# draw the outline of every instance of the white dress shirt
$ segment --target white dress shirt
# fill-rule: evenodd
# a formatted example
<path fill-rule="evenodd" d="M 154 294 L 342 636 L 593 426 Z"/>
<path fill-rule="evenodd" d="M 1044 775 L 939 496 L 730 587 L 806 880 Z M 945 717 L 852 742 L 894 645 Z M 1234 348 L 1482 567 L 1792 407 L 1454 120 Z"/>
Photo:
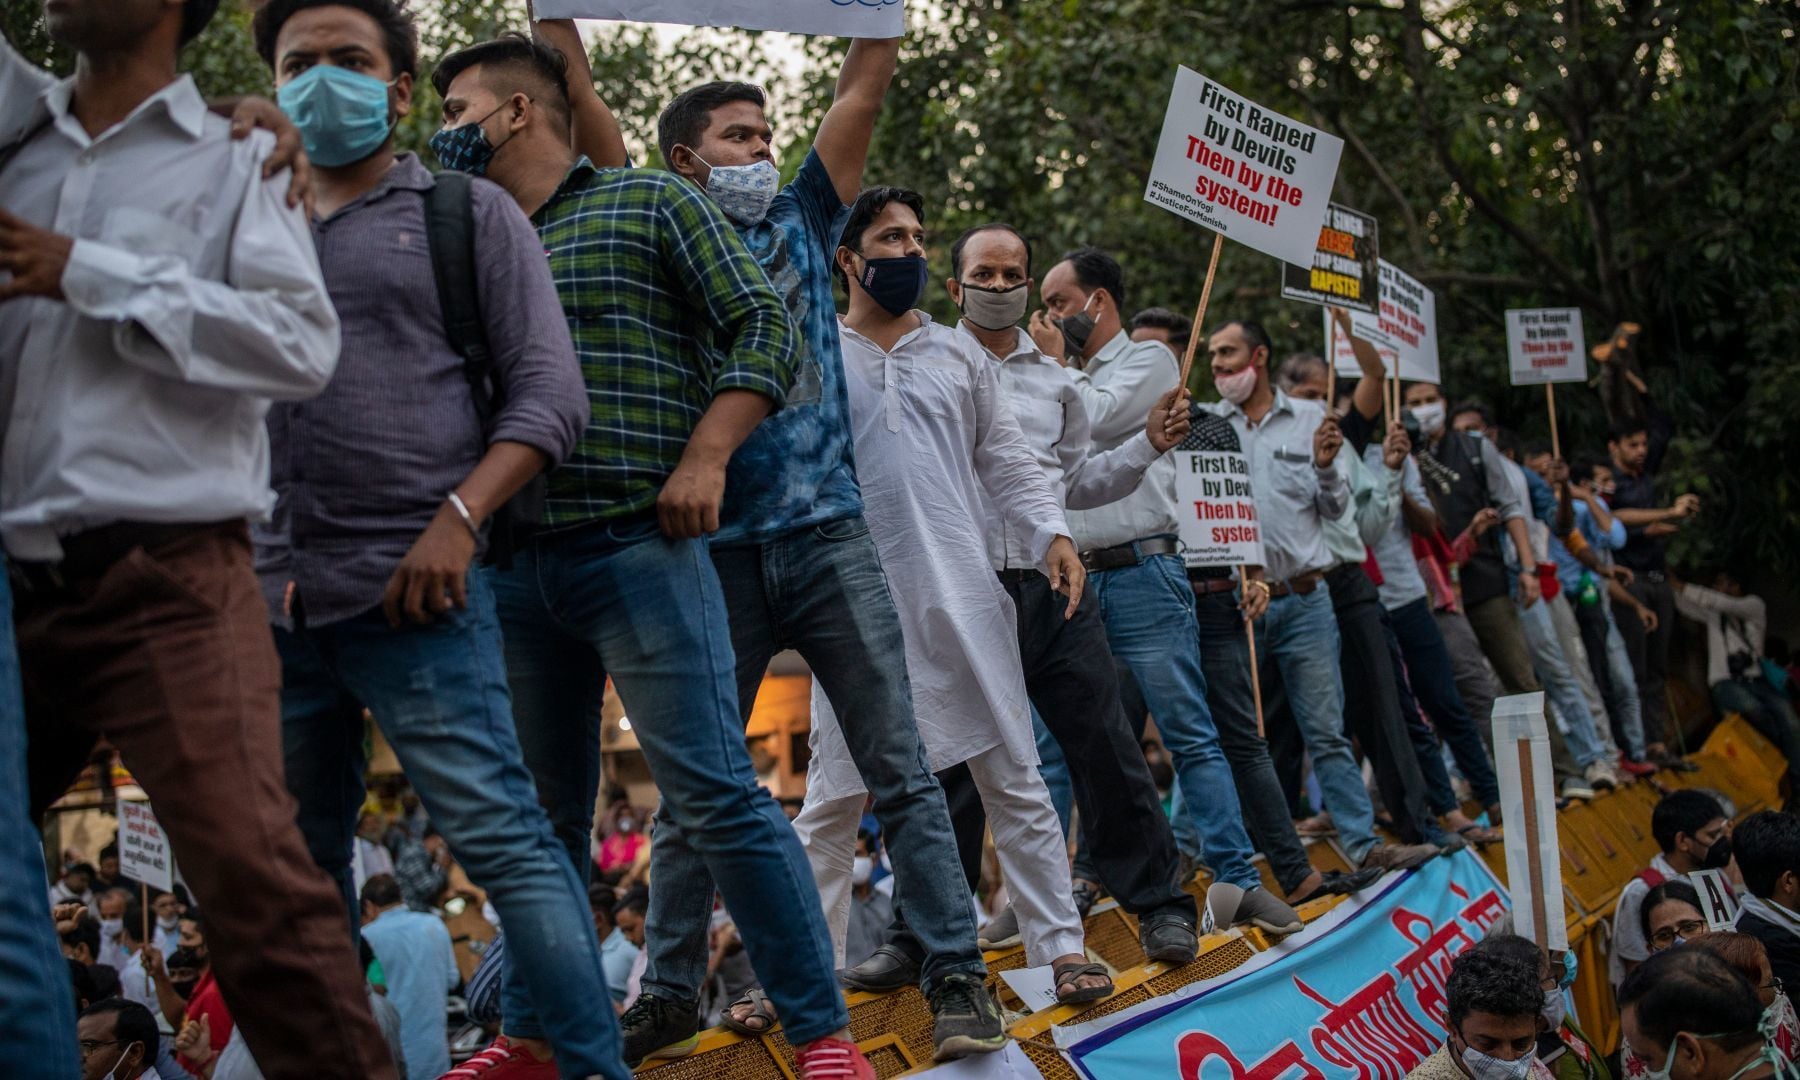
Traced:
<path fill-rule="evenodd" d="M 91 140 L 71 110 L 73 80 L 53 84 L 33 102 L 34 116 L 54 118 L 0 172 L 0 204 L 26 221 L 76 239 L 61 283 L 67 301 L 25 297 L 0 306 L 0 421 L 6 426 L 0 461 L 0 533 L 10 554 L 28 560 L 57 560 L 62 536 L 118 521 L 199 522 L 263 516 L 271 504 L 268 443 L 263 420 L 270 398 L 303 399 L 323 389 L 336 363 L 339 336 L 304 215 L 285 205 L 286 174 L 265 182 L 259 173 L 274 143 L 265 131 L 234 142 L 226 119 L 210 115 L 190 77 L 182 76 L 146 100 L 126 118 Z"/>
<path fill-rule="evenodd" d="M 1132 342 L 1123 329 L 1098 350 L 1082 369 L 1068 368 L 1091 422 L 1095 450 L 1104 451 L 1120 446 L 1143 431 L 1149 411 L 1160 397 L 1179 383 L 1179 365 L 1168 347 L 1156 341 Z M 1069 516 L 1078 549 L 1085 551 L 1114 546 L 1151 536 L 1177 534 L 1174 459 L 1160 456 L 1147 470 L 1143 481 L 1129 496 L 1097 509 L 1074 511 Z"/>
<path fill-rule="evenodd" d="M 35 121 L 43 117 L 37 98 L 56 81 L 50 74 L 31 64 L 16 52 L 4 36 L 0 34 L 0 150 L 12 143 L 28 131 Z"/>
<path fill-rule="evenodd" d="M 867 519 L 900 616 L 918 729 L 933 772 L 1002 745 L 1023 766 L 1038 762 L 1017 637 L 1015 608 L 988 563 L 985 534 L 989 504 L 1022 536 L 1032 564 L 1041 563 L 1053 539 L 1069 532 L 1058 500 L 1012 415 L 999 384 L 997 366 L 972 338 L 916 312 L 922 323 L 887 351 L 851 328 L 839 324 L 856 463 Z M 829 702 L 815 684 L 808 798 L 837 799 L 865 792 Z"/>
<path fill-rule="evenodd" d="M 1350 512 L 1336 519 L 1326 519 L 1322 522 L 1328 547 L 1336 562 L 1362 564 L 1396 519 L 1399 510 L 1402 477 L 1400 472 L 1390 469 L 1378 458 L 1372 466 L 1364 463 L 1346 442 L 1340 449 L 1334 465 L 1345 474 L 1350 493 Z"/>
<path fill-rule="evenodd" d="M 1011 351 L 1004 357 L 989 352 L 964 322 L 956 328 L 995 362 L 1000 386 L 1022 434 L 1065 509 L 1083 510 L 1106 505 L 1129 495 L 1144 477 L 1145 470 L 1160 458 L 1140 423 L 1136 435 L 1104 454 L 1095 451 L 1090 420 L 1073 378 L 1061 364 L 1041 352 L 1022 328 Z M 986 547 L 994 570 L 1029 568 L 1036 565 L 1024 537 L 990 506 Z"/>
<path fill-rule="evenodd" d="M 1322 523 L 1345 515 L 1350 505 L 1349 488 L 1335 461 L 1323 470 L 1314 468 L 1313 437 L 1325 414 L 1322 403 L 1293 399 L 1278 389 L 1274 391 L 1274 403 L 1259 423 L 1252 424 L 1242 409 L 1223 400 L 1209 407 L 1232 423 L 1250 464 L 1252 485 L 1264 542 L 1267 579 L 1279 583 L 1311 571 L 1329 568 L 1335 561 L 1327 544 Z"/>

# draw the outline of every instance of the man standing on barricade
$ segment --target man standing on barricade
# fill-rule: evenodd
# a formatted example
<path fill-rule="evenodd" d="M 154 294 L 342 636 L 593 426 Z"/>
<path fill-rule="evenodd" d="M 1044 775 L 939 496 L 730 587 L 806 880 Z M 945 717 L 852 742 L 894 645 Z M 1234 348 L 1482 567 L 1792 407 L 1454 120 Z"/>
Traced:
<path fill-rule="evenodd" d="M 757 424 L 784 403 L 796 377 L 797 337 L 784 304 L 716 204 L 668 172 L 596 168 L 571 150 L 565 58 L 516 35 L 477 45 L 446 58 L 433 76 L 445 103 L 445 125 L 432 142 L 445 164 L 489 177 L 508 189 L 538 227 L 587 383 L 593 416 L 569 461 L 550 476 L 543 525 L 491 579 L 498 599 L 520 738 L 543 800 L 575 866 L 585 868 L 599 773 L 599 698 L 610 675 L 643 747 L 669 816 L 706 861 L 797 1051 L 800 1077 L 873 1075 L 848 1035 L 847 1014 L 833 976 L 830 943 L 804 852 L 776 803 L 757 783 L 742 736 L 725 602 L 703 537 L 717 529 L 728 460 Z M 480 1077 L 548 1075 L 541 1006 L 508 963 L 502 1041 L 471 1063 Z"/>

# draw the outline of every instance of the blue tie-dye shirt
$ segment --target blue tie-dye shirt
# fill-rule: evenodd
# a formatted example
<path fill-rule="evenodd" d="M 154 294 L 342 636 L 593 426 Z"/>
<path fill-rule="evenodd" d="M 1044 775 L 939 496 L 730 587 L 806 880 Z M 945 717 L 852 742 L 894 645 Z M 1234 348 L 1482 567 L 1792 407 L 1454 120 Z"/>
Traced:
<path fill-rule="evenodd" d="M 863 510 L 854 468 L 832 278 L 833 255 L 848 208 L 841 201 L 817 152 L 809 152 L 793 181 L 780 191 L 764 221 L 738 231 L 778 293 L 785 299 L 802 340 L 797 373 L 783 408 L 764 420 L 732 457 L 728 469 L 721 530 L 710 539 L 715 546 L 753 544 L 799 529 L 859 514 Z"/>

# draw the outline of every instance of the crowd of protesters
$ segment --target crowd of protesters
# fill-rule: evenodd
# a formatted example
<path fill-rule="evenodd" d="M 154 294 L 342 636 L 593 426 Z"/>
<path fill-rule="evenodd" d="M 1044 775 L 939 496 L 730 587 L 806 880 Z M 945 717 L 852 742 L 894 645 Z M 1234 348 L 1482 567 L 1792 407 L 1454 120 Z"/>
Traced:
<path fill-rule="evenodd" d="M 37 821 L 106 739 L 153 802 L 190 893 L 155 896 L 155 928 L 113 868 L 61 867 L 47 900 L 10 889 L 0 921 L 5 1017 L 30 1076 L 624 1077 L 641 1062 L 689 1054 L 707 1022 L 755 1035 L 780 1022 L 803 1080 L 875 1075 L 849 1034 L 843 989 L 924 991 L 939 1061 L 1001 1049 L 1007 1040 L 981 951 L 1018 943 L 1066 1004 L 1104 999 L 1115 985 L 1083 947 L 1086 908 L 1106 894 L 1134 917 L 1146 957 L 1183 965 L 1210 928 L 1302 929 L 1296 907 L 1501 835 L 1488 717 L 1496 696 L 1544 690 L 1560 799 L 1579 800 L 1683 762 L 1666 689 L 1676 613 L 1706 623 L 1712 696 L 1793 751 L 1800 736 L 1762 603 L 1721 574 L 1705 589 L 1675 576 L 1664 549 L 1702 508 L 1656 482 L 1672 431 L 1621 358 L 1609 441 L 1565 461 L 1497 426 L 1488 406 L 1422 382 L 1386 411 L 1380 358 L 1336 310 L 1363 377 L 1336 380 L 1317 355 L 1285 353 L 1251 310 L 1229 312 L 1207 335 L 1164 309 L 1131 312 L 1130 272 L 1105 251 L 1033 252 L 1031 221 L 970 229 L 940 256 L 953 324 L 927 316 L 930 194 L 870 183 L 863 170 L 900 42 L 855 40 L 814 143 L 783 185 L 760 88 L 707 82 L 667 103 L 656 126 L 662 169 L 634 168 L 571 22 L 543 21 L 419 68 L 417 28 L 402 0 L 268 0 L 252 23 L 277 99 L 208 105 L 176 64 L 178 49 L 204 32 L 217 0 L 53 0 L 47 29 L 79 59 L 65 81 L 0 53 L 0 512 L 13 604 L 0 674 L 0 872 L 19 882 L 37 871 Z M 1749 944 L 1620 959 L 1630 1044 L 1644 1060 L 1750 1061 L 1737 1023 L 1763 991 L 1731 973 L 1800 957 L 1800 857 L 1780 823 L 1739 827 Z M 1461 960 L 1450 998 L 1453 1068 L 1484 1080 L 1537 1043 L 1557 964 L 1496 939 Z M 1191 566 L 1180 543 L 1172 450 L 1244 454 L 1267 556 L 1260 567 Z M 793 649 L 815 679 L 807 796 L 792 818 L 759 784 L 743 729 L 772 655 Z M 600 696 L 609 680 L 628 711 L 660 797 L 653 812 L 611 798 L 597 830 Z M 416 802 L 397 815 L 365 812 L 365 710 L 393 750 Z M 1677 806 L 1659 875 L 1718 864 L 1721 822 Z M 477 896 L 501 934 L 466 981 L 439 911 Z M 1642 949 L 1696 937 L 1675 882 L 1644 881 Z M 434 172 L 393 140 L 427 74 L 443 101 Z M 488 1048 L 452 1069 L 443 1020 L 454 992 L 499 1031 Z M 1715 993 L 1721 1033 L 1671 1035 L 1671 1001 L 1692 983 Z M 1218 403 L 1192 402 L 1177 373 L 1190 350 L 1209 363 Z M 1350 869 L 1317 871 L 1306 846 L 1332 835 Z"/>

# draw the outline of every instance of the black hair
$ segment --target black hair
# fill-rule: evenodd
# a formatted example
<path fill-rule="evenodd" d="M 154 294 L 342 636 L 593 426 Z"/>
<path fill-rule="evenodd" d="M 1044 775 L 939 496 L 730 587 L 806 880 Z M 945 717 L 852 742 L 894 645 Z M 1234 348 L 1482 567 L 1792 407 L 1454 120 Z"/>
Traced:
<path fill-rule="evenodd" d="M 648 899 L 647 893 L 634 889 L 621 898 L 612 909 L 612 915 L 615 922 L 620 914 L 627 912 L 633 912 L 641 916 L 647 915 Z"/>
<path fill-rule="evenodd" d="M 1781 874 L 1790 871 L 1800 873 L 1800 818 L 1788 812 L 1764 810 L 1751 815 L 1735 827 L 1732 834 L 1732 849 L 1746 886 L 1753 895 L 1762 898 L 1771 897 Z"/>
<path fill-rule="evenodd" d="M 1248 346 L 1250 353 L 1253 357 L 1258 348 L 1267 350 L 1272 360 L 1273 353 L 1272 340 L 1266 329 L 1259 322 L 1244 320 L 1228 320 L 1214 326 L 1209 333 L 1208 338 L 1216 335 L 1233 326 L 1238 327 Z"/>
<path fill-rule="evenodd" d="M 179 41 L 183 46 L 192 41 L 208 26 L 220 5 L 220 0 L 185 0 L 183 8 Z"/>
<path fill-rule="evenodd" d="M 658 118 L 657 127 L 658 148 L 665 163 L 670 163 L 673 146 L 684 145 L 692 149 L 710 126 L 712 111 L 730 103 L 741 101 L 749 102 L 760 108 L 766 108 L 766 95 L 762 88 L 753 84 L 736 81 L 713 81 L 691 88 L 678 95 L 666 106 Z"/>
<path fill-rule="evenodd" d="M 1611 461 L 1592 451 L 1581 451 L 1572 457 L 1570 463 L 1571 480 L 1591 483 L 1596 469 L 1603 466 L 1611 469 Z"/>
<path fill-rule="evenodd" d="M 160 1035 L 154 1018 L 150 1011 L 140 1003 L 115 996 L 109 996 L 93 1002 L 80 1012 L 81 1017 L 116 1014 L 114 1037 L 123 1045 L 135 1042 L 142 1044 L 143 1050 L 141 1063 L 154 1066 L 160 1041 Z"/>
<path fill-rule="evenodd" d="M 610 921 L 613 911 L 618 902 L 616 891 L 610 886 L 602 882 L 592 882 L 587 889 L 587 894 L 590 910 L 597 914 L 605 914 Z"/>
<path fill-rule="evenodd" d="M 1685 833 L 1691 837 L 1711 822 L 1725 816 L 1723 807 L 1712 795 L 1693 789 L 1681 789 L 1664 796 L 1653 809 L 1651 817 L 1651 831 L 1662 852 L 1669 853 L 1675 849 L 1678 834 Z"/>
<path fill-rule="evenodd" d="M 129 935 L 131 941 L 141 944 L 143 940 L 143 929 L 145 914 L 145 910 L 137 896 L 132 896 L 127 902 L 122 918 L 124 932 Z"/>
<path fill-rule="evenodd" d="M 912 190 L 893 186 L 877 186 L 863 191 L 851 206 L 841 232 L 839 243 L 853 252 L 861 255 L 862 234 L 885 209 L 891 203 L 897 202 L 912 210 L 922 225 L 925 221 L 924 202 L 920 194 Z M 834 259 L 834 270 L 842 280 L 842 271 L 836 267 Z"/>
<path fill-rule="evenodd" d="M 1515 958 L 1536 968 L 1543 962 L 1543 952 L 1534 941 L 1513 933 L 1494 933 L 1478 942 L 1473 948 L 1490 952 L 1498 956 Z"/>
<path fill-rule="evenodd" d="M 101 850 L 98 857 L 100 861 L 104 861 L 108 858 L 119 858 L 119 848 L 116 842 L 105 845 Z"/>
<path fill-rule="evenodd" d="M 380 27 L 391 68 L 396 76 L 404 74 L 416 77 L 418 65 L 418 37 L 414 15 L 408 10 L 406 0 L 269 0 L 252 17 L 252 34 L 256 52 L 271 69 L 275 67 L 277 39 L 281 28 L 289 18 L 301 11 L 319 7 L 334 6 L 346 7 L 365 14 Z"/>
<path fill-rule="evenodd" d="M 1490 421 L 1490 436 L 1499 450 L 1517 461 L 1522 461 L 1521 440 L 1512 429 L 1493 425 Z"/>
<path fill-rule="evenodd" d="M 72 929 L 62 932 L 60 936 L 63 944 L 73 947 L 84 944 L 88 947 L 90 962 L 98 957 L 101 943 L 101 934 L 99 921 L 84 912 L 77 921 Z"/>
<path fill-rule="evenodd" d="M 97 999 L 93 977 L 88 966 L 71 958 L 65 958 L 71 985 L 71 989 L 77 1011 L 85 1008 L 88 1003 Z"/>
<path fill-rule="evenodd" d="M 1619 442 L 1634 435 L 1648 432 L 1647 424 L 1642 420 L 1629 417 L 1622 417 L 1613 421 L 1608 430 L 1608 442 Z"/>
<path fill-rule="evenodd" d="M 1502 1017 L 1535 1016 L 1541 1011 L 1544 1001 L 1538 964 L 1497 950 L 1475 947 L 1465 951 L 1454 959 L 1446 985 L 1446 1026 L 1457 1030 L 1471 1012 L 1483 1012 Z"/>
<path fill-rule="evenodd" d="M 1025 275 L 1030 276 L 1032 261 L 1032 248 L 1029 240 L 1016 228 L 1008 224 L 997 222 L 992 222 L 973 227 L 963 232 L 953 244 L 950 252 L 952 276 L 960 281 L 963 252 L 968 241 L 978 234 L 993 231 L 1001 231 L 1009 233 L 1016 237 L 1024 247 L 1026 255 Z"/>
<path fill-rule="evenodd" d="M 64 878 L 71 874 L 85 874 L 90 880 L 90 885 L 93 878 L 97 877 L 97 872 L 92 864 L 83 862 L 75 864 L 65 869 L 64 874 Z"/>
<path fill-rule="evenodd" d="M 1716 1033 L 1706 1036 L 1728 1051 L 1744 1048 L 1763 1038 L 1757 1030 L 1763 1007 L 1750 983 L 1725 960 L 1709 950 L 1678 947 L 1650 957 L 1627 975 L 1617 993 L 1620 1010 L 1634 1006 L 1637 1028 L 1656 1042 L 1669 1046 L 1679 1032 Z"/>
<path fill-rule="evenodd" d="M 560 133 L 567 137 L 571 123 L 567 60 L 560 51 L 514 31 L 454 52 L 442 59 L 432 74 L 432 85 L 442 97 L 455 78 L 471 67 L 482 66 L 483 83 L 503 98 L 519 92 L 547 109 L 558 125 Z"/>
<path fill-rule="evenodd" d="M 1553 454 L 1553 448 L 1550 442 L 1544 439 L 1535 439 L 1525 442 L 1523 452 L 1526 457 L 1532 457 Z"/>
<path fill-rule="evenodd" d="M 1643 898 L 1639 910 L 1640 931 L 1646 943 L 1651 937 L 1650 923 L 1653 909 L 1667 902 L 1679 902 L 1688 904 L 1698 911 L 1704 912 L 1697 889 L 1688 881 L 1681 879 L 1669 879 L 1649 889 Z"/>
<path fill-rule="evenodd" d="M 1474 413 L 1480 418 L 1484 427 L 1495 427 L 1495 419 L 1492 410 L 1483 402 L 1473 399 L 1467 399 L 1453 406 L 1447 415 L 1447 419 L 1453 422 L 1457 416 L 1467 413 Z"/>
<path fill-rule="evenodd" d="M 1194 329 L 1192 319 L 1163 307 L 1151 307 L 1138 312 L 1130 319 L 1129 330 L 1151 328 L 1164 330 L 1168 333 L 1170 346 L 1178 353 L 1185 351 Z"/>
<path fill-rule="evenodd" d="M 1277 380 L 1284 390 L 1289 390 L 1310 378 L 1316 372 L 1328 378 L 1329 369 L 1324 359 L 1315 353 L 1299 353 L 1288 356 L 1280 365 L 1277 376 Z"/>
<path fill-rule="evenodd" d="M 1099 248 L 1087 246 L 1065 253 L 1061 261 L 1070 264 L 1077 282 L 1091 292 L 1098 289 L 1106 289 L 1115 304 L 1122 312 L 1126 299 L 1126 291 L 1122 268 L 1112 256 Z"/>
<path fill-rule="evenodd" d="M 403 894 L 395 877 L 390 874 L 376 874 L 366 880 L 360 892 L 361 902 L 380 908 L 384 908 L 403 902 Z"/>

